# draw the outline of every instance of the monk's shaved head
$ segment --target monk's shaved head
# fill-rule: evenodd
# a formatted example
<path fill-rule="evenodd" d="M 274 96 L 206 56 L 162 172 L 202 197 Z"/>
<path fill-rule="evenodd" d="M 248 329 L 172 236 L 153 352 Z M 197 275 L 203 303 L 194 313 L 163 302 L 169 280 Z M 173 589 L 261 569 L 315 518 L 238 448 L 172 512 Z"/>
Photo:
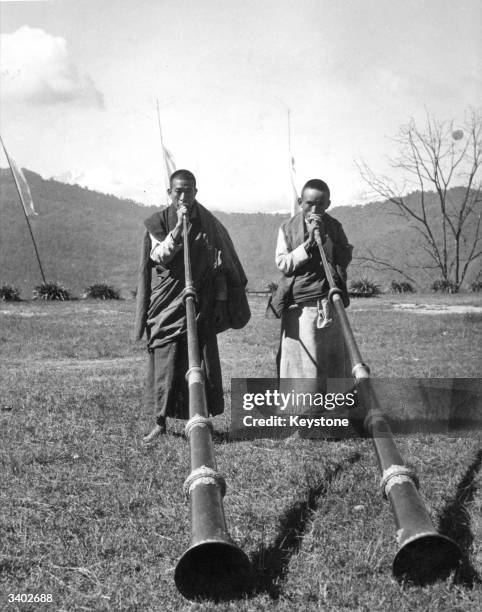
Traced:
<path fill-rule="evenodd" d="M 323 180 L 319 179 L 312 179 L 307 181 L 302 190 L 301 195 L 303 195 L 303 192 L 307 189 L 315 189 L 319 191 L 327 194 L 328 198 L 330 198 L 330 190 L 327 184 Z"/>
<path fill-rule="evenodd" d="M 180 179 L 186 181 L 192 182 L 193 186 L 196 187 L 196 179 L 193 173 L 188 170 L 184 169 L 180 169 L 178 170 L 177 170 L 171 175 L 170 180 L 170 184 L 171 188 L 175 179 Z"/>

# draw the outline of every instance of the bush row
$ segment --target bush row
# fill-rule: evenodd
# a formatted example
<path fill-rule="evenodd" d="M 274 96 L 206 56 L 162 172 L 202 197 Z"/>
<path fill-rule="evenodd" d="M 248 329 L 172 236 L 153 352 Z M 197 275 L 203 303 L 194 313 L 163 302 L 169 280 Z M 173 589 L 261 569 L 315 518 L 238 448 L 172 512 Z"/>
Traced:
<path fill-rule="evenodd" d="M 33 291 L 33 299 L 37 299 L 53 301 L 65 301 L 74 299 L 70 291 L 58 283 L 45 283 L 35 287 Z M 375 297 L 383 293 L 381 287 L 373 281 L 367 278 L 351 281 L 349 288 L 350 297 Z M 87 287 L 81 296 L 85 299 L 116 300 L 121 299 L 120 292 L 109 285 L 102 283 L 97 283 Z M 15 302 L 21 301 L 19 289 L 6 284 L 0 287 L 0 301 Z M 446 280 L 437 280 L 431 285 L 430 289 L 435 292 L 454 294 L 458 292 L 456 286 L 453 282 Z M 414 293 L 416 289 L 408 282 L 391 281 L 390 292 L 396 294 Z M 482 281 L 478 280 L 471 283 L 470 288 L 472 292 L 482 292 Z M 270 282 L 267 289 L 273 292 L 277 289 L 277 283 Z M 133 298 L 137 292 L 134 288 L 131 292 Z"/>
<path fill-rule="evenodd" d="M 66 301 L 74 299 L 70 291 L 60 284 L 54 282 L 50 283 L 44 283 L 35 287 L 33 291 L 33 299 L 53 301 Z M 119 291 L 107 284 L 100 283 L 91 285 L 83 291 L 82 298 L 86 299 L 88 298 L 106 300 L 117 299 L 121 299 Z M 7 302 L 21 301 L 20 294 L 17 288 L 7 285 L 2 285 L 0 288 L 0 300 Z"/>
<path fill-rule="evenodd" d="M 404 281 L 400 282 L 392 281 L 388 291 L 383 291 L 379 284 L 367 278 L 351 281 L 349 288 L 349 295 L 352 297 L 375 297 L 384 293 L 389 292 L 395 294 L 401 294 L 414 293 L 417 291 L 411 283 Z M 454 294 L 459 292 L 454 282 L 443 280 L 436 280 L 429 288 L 434 292 L 447 293 Z M 472 292 L 478 292 L 482 291 L 482 281 L 473 281 L 469 287 Z M 267 284 L 267 290 L 274 294 L 278 286 L 274 281 Z"/>
<path fill-rule="evenodd" d="M 374 297 L 383 293 L 379 285 L 366 278 L 353 281 L 350 284 L 349 292 L 351 297 Z M 455 283 L 449 280 L 441 279 L 436 281 L 429 287 L 433 292 L 455 294 L 459 291 Z M 392 281 L 390 287 L 390 292 L 397 294 L 413 293 L 417 290 L 408 282 L 402 282 Z M 482 291 L 482 281 L 474 281 L 468 286 L 472 292 L 478 292 Z"/>

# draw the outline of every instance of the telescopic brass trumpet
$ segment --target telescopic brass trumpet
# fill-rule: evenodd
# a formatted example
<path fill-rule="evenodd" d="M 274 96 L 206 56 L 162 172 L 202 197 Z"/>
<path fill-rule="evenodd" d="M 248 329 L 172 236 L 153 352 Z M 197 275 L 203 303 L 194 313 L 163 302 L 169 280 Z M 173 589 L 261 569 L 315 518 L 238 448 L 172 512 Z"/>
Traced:
<path fill-rule="evenodd" d="M 192 532 L 191 546 L 182 555 L 175 569 L 175 583 L 182 595 L 189 599 L 227 599 L 243 592 L 248 588 L 251 574 L 251 566 L 248 557 L 232 540 L 227 530 L 222 500 L 226 487 L 224 479 L 217 470 L 212 437 L 213 429 L 207 406 L 204 375 L 201 364 L 196 317 L 196 290 L 193 284 L 189 251 L 187 220 L 185 214 L 183 220 L 183 234 L 185 277 L 184 301 L 186 313 L 189 369 L 186 374 L 189 391 L 189 419 L 184 430 L 190 442 L 191 460 L 191 471 L 184 484 L 185 491 L 190 500 Z"/>
<path fill-rule="evenodd" d="M 323 247 L 319 230 L 315 229 L 314 236 L 319 249 L 323 267 L 330 287 L 329 298 L 333 304 L 340 323 L 346 347 L 350 356 L 352 371 L 361 405 L 366 412 L 363 425 L 372 439 L 381 474 L 380 486 L 384 496 L 389 499 L 397 528 L 397 541 L 399 548 L 392 565 L 393 574 L 398 578 L 424 584 L 445 577 L 459 564 L 462 555 L 458 545 L 451 539 L 437 532 L 433 525 L 429 514 L 418 491 L 418 479 L 415 471 L 404 463 L 370 380 L 370 369 L 363 361 L 350 325 L 341 296 L 341 290 L 337 288 Z"/>

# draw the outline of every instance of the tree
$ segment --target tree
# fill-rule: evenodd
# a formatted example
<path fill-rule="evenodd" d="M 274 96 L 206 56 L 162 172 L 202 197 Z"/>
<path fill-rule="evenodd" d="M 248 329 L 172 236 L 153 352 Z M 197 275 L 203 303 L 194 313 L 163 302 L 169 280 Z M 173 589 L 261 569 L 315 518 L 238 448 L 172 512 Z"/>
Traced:
<path fill-rule="evenodd" d="M 471 109 L 467 114 L 463 125 L 456 129 L 454 122 L 439 122 L 428 115 L 423 131 L 419 129 L 413 119 L 408 124 L 401 127 L 398 135 L 394 140 L 398 147 L 398 156 L 388 160 L 391 167 L 404 178 L 400 186 L 395 180 L 386 176 L 378 176 L 364 161 L 357 164 L 362 177 L 374 192 L 395 207 L 394 213 L 406 217 L 420 237 L 418 252 L 408 253 L 403 266 L 396 267 L 378 254 L 370 252 L 358 258 L 376 269 L 390 269 L 398 272 L 410 280 L 406 270 L 412 268 L 438 271 L 441 280 L 451 282 L 459 290 L 472 265 L 482 254 L 480 247 L 481 235 L 481 216 L 482 114 L 480 110 Z M 406 194 L 415 189 L 416 193 Z"/>

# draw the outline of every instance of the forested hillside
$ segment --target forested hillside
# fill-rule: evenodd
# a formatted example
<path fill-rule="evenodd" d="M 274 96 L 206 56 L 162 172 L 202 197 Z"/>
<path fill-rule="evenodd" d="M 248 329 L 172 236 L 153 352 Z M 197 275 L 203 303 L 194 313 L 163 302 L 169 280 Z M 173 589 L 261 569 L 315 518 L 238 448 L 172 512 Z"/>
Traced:
<path fill-rule="evenodd" d="M 142 229 L 142 220 L 155 210 L 129 200 L 125 200 L 54 180 L 46 180 L 34 172 L 25 170 L 38 214 L 30 219 L 47 280 L 60 282 L 78 295 L 86 286 L 95 282 L 106 282 L 120 289 L 126 297 L 136 285 L 136 273 Z M 419 238 L 406 219 L 393 214 L 393 207 L 385 203 L 374 203 L 363 206 L 335 207 L 329 212 L 341 221 L 354 248 L 354 257 L 370 249 L 382 254 L 399 267 L 407 254 L 414 249 Z M 20 289 L 24 297 L 29 297 L 30 291 L 41 279 L 24 216 L 9 171 L 2 168 L 0 172 L 0 284 L 12 284 Z M 278 227 L 287 216 L 267 214 L 224 213 L 216 211 L 216 215 L 230 232 L 248 276 L 250 289 L 263 289 L 278 276 L 274 263 L 274 251 Z M 385 285 L 392 279 L 402 279 L 394 272 L 376 272 L 354 261 L 351 270 L 351 278 L 366 276 Z M 421 285 L 428 286 L 438 273 L 412 269 L 409 274 Z M 202 202 L 210 209 L 211 202 Z"/>

